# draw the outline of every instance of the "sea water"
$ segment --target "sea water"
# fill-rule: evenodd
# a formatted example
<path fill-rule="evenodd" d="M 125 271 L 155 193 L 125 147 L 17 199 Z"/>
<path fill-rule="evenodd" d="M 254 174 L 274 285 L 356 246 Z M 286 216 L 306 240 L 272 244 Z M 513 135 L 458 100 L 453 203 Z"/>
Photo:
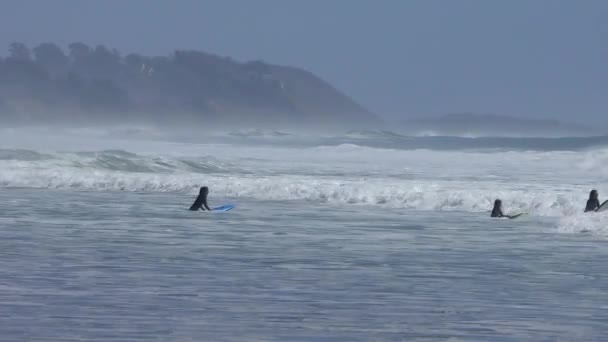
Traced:
<path fill-rule="evenodd" d="M 99 130 L 45 131 L 42 140 L 40 131 L 4 130 L 0 142 L 0 341 L 373 341 L 449 340 L 454 341 L 602 341 L 608 330 L 608 214 L 582 214 L 588 192 L 595 187 L 604 199 L 608 154 L 600 139 L 579 140 L 518 138 L 488 148 L 483 139 L 463 140 L 457 149 L 454 142 L 465 138 L 414 138 L 375 133 L 362 136 L 294 136 L 286 134 L 228 134 L 203 140 L 192 137 L 120 134 Z M 188 212 L 199 186 L 210 186 L 210 206 L 234 203 L 238 208 L 224 213 Z M 528 212 L 516 220 L 488 218 L 495 198 L 502 198 L 506 213 Z"/>

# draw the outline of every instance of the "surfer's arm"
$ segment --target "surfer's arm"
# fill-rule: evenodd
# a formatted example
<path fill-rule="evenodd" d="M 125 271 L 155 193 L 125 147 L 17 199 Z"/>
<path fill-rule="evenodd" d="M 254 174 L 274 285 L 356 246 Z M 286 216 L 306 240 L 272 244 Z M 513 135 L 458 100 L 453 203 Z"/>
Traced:
<path fill-rule="evenodd" d="M 592 200 L 588 200 L 585 208 L 584 212 L 597 212 L 601 206 L 599 200 L 595 200 L 595 202 L 592 202 Z"/>
<path fill-rule="evenodd" d="M 205 200 L 202 205 L 202 208 L 204 208 L 204 210 L 211 211 L 211 210 L 208 205 L 206 200 Z"/>

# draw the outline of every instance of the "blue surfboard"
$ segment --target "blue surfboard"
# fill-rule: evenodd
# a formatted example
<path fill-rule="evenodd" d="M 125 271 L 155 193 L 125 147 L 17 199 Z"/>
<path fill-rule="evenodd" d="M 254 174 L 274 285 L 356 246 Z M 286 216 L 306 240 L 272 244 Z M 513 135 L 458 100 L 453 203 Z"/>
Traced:
<path fill-rule="evenodd" d="M 235 208 L 235 205 L 229 204 L 218 207 L 214 208 L 213 207 L 211 211 L 228 211 Z"/>

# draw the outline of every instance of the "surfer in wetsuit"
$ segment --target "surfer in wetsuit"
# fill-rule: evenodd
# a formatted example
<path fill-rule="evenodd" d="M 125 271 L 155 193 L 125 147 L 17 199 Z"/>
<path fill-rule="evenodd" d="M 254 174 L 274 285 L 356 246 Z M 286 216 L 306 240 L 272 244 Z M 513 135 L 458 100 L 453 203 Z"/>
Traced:
<path fill-rule="evenodd" d="M 502 209 L 502 202 L 500 199 L 496 199 L 494 203 L 494 206 L 491 213 L 491 217 L 496 218 L 500 218 L 504 217 L 511 218 L 513 217 L 508 215 L 503 214 Z"/>
<path fill-rule="evenodd" d="M 192 205 L 189 210 L 194 211 L 196 211 L 200 209 L 204 211 L 205 210 L 209 211 L 211 210 L 208 205 L 207 202 L 207 198 L 209 191 L 208 187 L 201 187 L 199 193 L 199 194 L 195 201 Z"/>
<path fill-rule="evenodd" d="M 598 210 L 600 206 L 600 203 L 598 198 L 598 194 L 597 190 L 592 190 L 590 193 L 589 198 L 586 204 L 585 211 L 586 212 L 593 212 Z"/>

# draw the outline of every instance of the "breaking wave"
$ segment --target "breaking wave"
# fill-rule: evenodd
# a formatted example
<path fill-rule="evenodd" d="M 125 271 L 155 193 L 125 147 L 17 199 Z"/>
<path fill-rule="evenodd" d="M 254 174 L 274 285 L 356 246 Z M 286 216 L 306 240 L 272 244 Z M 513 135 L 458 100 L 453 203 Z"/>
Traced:
<path fill-rule="evenodd" d="M 608 235 L 608 231 L 603 224 L 608 214 L 586 215 L 581 214 L 589 189 L 598 185 L 600 194 L 608 193 L 600 186 L 607 180 L 608 150 L 598 149 L 582 152 L 510 152 L 488 153 L 419 150 L 409 151 L 398 149 L 370 147 L 365 144 L 349 143 L 301 148 L 265 148 L 217 145 L 162 145 L 145 143 L 136 146 L 155 152 L 131 152 L 116 148 L 97 151 L 43 152 L 31 149 L 0 149 L 0 188 L 70 189 L 96 191 L 179 192 L 194 194 L 199 186 L 210 185 L 214 197 L 240 197 L 264 200 L 299 201 L 340 206 L 378 207 L 408 210 L 473 212 L 486 215 L 496 197 L 502 199 L 507 213 L 527 212 L 532 216 L 558 217 L 558 231 Z"/>
<path fill-rule="evenodd" d="M 108 150 L 97 152 L 68 152 L 49 154 L 42 154 L 38 152 L 29 150 L 14 150 L 0 149 L 0 159 L 3 163 L 0 174 L 5 174 L 15 171 L 27 173 L 29 171 L 44 172 L 69 171 L 76 172 L 80 169 L 87 169 L 91 171 L 111 171 L 131 173 L 165 173 L 178 172 L 208 173 L 233 172 L 238 171 L 235 167 L 229 164 L 223 163 L 212 157 L 190 158 L 172 158 L 157 156 L 143 156 L 121 150 Z"/>
<path fill-rule="evenodd" d="M 426 178 L 402 179 L 383 177 L 326 176 L 267 172 L 260 170 L 254 174 L 245 167 L 238 167 L 233 163 L 211 157 L 173 157 L 141 155 L 121 150 L 108 150 L 97 152 L 70 152 L 47 154 L 26 150 L 0 150 L 0 187 L 50 188 L 65 188 L 89 190 L 150 191 L 194 191 L 200 185 L 210 185 L 215 193 L 225 196 L 241 196 L 266 200 L 301 200 L 319 203 L 371 205 L 379 205 L 384 207 L 423 210 L 449 210 L 479 212 L 487 211 L 496 197 L 502 198 L 507 211 L 516 212 L 524 211 L 535 215 L 552 216 L 565 216 L 579 213 L 586 194 L 582 187 L 569 190 L 556 190 L 531 183 L 527 184 L 518 183 L 511 186 L 486 180 L 454 180 Z M 338 147 L 316 148 L 319 153 L 326 149 L 332 149 L 339 153 L 362 152 L 362 148 L 355 145 L 343 145 Z"/>

